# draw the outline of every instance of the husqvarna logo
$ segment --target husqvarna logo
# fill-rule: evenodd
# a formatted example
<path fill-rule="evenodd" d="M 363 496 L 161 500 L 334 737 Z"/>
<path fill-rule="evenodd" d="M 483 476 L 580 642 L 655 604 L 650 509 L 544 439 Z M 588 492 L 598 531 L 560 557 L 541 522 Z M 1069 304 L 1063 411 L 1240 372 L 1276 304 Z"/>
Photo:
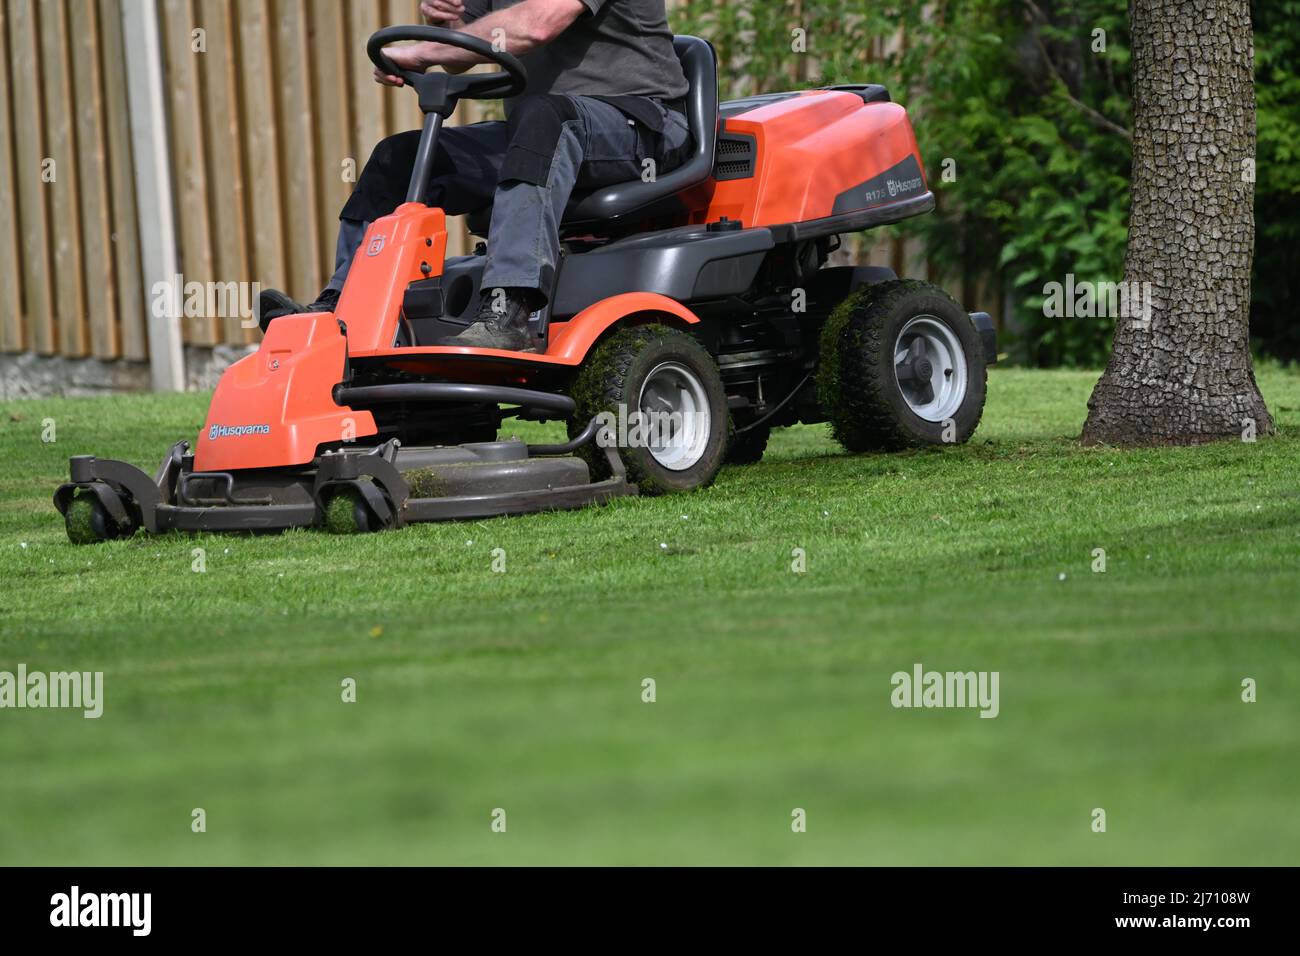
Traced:
<path fill-rule="evenodd" d="M 266 424 L 227 426 L 216 424 L 209 427 L 208 440 L 215 440 L 219 438 L 230 437 L 238 438 L 253 435 L 268 435 L 270 431 L 270 426 Z"/>
<path fill-rule="evenodd" d="M 371 257 L 378 256 L 383 250 L 385 243 L 385 235 L 376 235 L 371 240 L 367 249 L 367 255 Z"/>
<path fill-rule="evenodd" d="M 920 177 L 903 180 L 896 180 L 890 177 L 887 181 L 887 187 L 891 197 L 895 197 L 904 193 L 908 193 L 920 190 L 922 186 L 922 181 Z"/>

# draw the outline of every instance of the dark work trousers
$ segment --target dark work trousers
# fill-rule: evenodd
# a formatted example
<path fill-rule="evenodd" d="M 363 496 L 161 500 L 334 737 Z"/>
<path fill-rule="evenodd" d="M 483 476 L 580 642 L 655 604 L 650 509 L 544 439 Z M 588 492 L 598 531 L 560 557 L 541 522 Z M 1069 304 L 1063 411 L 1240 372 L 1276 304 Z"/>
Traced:
<path fill-rule="evenodd" d="M 610 102 L 586 96 L 546 95 L 527 97 L 515 104 L 508 120 L 444 128 L 439 134 L 428 201 L 453 216 L 493 206 L 482 288 L 528 287 L 549 298 L 559 257 L 558 226 L 574 189 L 590 189 L 665 173 L 681 164 L 691 149 L 691 137 L 684 115 L 649 99 L 639 100 L 637 114 L 650 122 L 635 121 Z M 375 149 L 342 213 L 335 274 L 327 287 L 341 291 L 354 256 L 370 223 L 404 203 L 421 132 L 413 131 L 386 138 Z"/>

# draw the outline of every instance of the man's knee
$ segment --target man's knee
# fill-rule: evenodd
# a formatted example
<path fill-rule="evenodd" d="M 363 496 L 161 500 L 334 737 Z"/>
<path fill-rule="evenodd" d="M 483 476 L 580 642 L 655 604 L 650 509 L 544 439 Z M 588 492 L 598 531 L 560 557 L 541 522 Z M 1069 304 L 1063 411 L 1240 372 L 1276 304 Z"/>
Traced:
<path fill-rule="evenodd" d="M 509 143 L 500 176 L 500 183 L 522 182 L 538 185 L 546 185 L 553 160 L 566 125 L 580 123 L 581 117 L 572 98 L 557 93 L 524 98 L 512 111 L 508 121 Z"/>
<path fill-rule="evenodd" d="M 375 147 L 361 175 L 360 182 L 378 178 L 387 180 L 404 172 L 408 178 L 414 165 L 420 139 L 420 131 L 409 131 L 390 136 L 380 141 Z"/>
<path fill-rule="evenodd" d="M 355 188 L 341 214 L 341 218 L 369 222 L 388 214 L 404 201 L 419 145 L 420 131 L 400 133 L 386 138 L 376 145 L 359 177 Z"/>

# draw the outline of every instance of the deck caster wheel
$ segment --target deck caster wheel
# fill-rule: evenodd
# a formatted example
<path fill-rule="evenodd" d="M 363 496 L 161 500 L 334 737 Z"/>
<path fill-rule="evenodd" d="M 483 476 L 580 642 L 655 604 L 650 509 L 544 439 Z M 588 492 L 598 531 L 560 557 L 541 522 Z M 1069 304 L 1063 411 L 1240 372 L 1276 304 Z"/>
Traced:
<path fill-rule="evenodd" d="M 65 525 L 68 538 L 71 543 L 78 545 L 90 544 L 127 537 L 132 529 L 123 529 L 110 515 L 97 496 L 92 493 L 83 492 L 74 497 L 68 505 L 65 515 Z"/>
<path fill-rule="evenodd" d="M 381 530 L 381 526 L 359 492 L 353 489 L 342 488 L 330 497 L 324 509 L 325 525 L 328 531 L 335 534 L 365 534 Z"/>

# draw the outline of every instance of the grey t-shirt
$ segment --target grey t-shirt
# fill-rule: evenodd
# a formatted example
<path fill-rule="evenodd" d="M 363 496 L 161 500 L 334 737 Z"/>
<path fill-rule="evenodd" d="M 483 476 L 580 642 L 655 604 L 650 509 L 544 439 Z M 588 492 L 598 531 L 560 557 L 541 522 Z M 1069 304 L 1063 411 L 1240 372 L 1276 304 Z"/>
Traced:
<path fill-rule="evenodd" d="M 597 96 L 642 96 L 671 101 L 686 96 L 688 85 L 672 46 L 673 36 L 667 24 L 664 0 L 581 0 L 587 10 L 555 40 L 519 58 L 529 74 L 528 94 L 558 93 Z M 465 23 L 514 5 L 521 0 L 465 0 Z"/>

